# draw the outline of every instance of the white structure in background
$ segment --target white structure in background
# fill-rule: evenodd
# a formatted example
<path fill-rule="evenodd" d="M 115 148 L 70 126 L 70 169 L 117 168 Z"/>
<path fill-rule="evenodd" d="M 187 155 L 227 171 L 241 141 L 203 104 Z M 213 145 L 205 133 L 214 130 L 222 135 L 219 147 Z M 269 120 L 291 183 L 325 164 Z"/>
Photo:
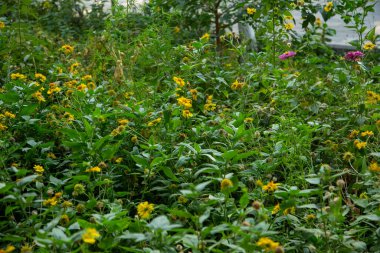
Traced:
<path fill-rule="evenodd" d="M 336 35 L 330 39 L 333 39 L 329 44 L 334 47 L 339 48 L 345 48 L 350 47 L 349 42 L 353 40 L 358 39 L 357 35 L 353 29 L 346 28 L 347 24 L 344 23 L 339 16 L 333 16 L 327 23 L 329 27 L 336 30 Z M 380 34 L 380 0 L 376 0 L 375 12 L 370 15 L 365 19 L 365 23 L 369 30 L 376 26 L 376 34 Z M 255 36 L 255 32 L 252 27 L 245 25 L 238 24 L 232 27 L 232 31 L 236 33 L 244 33 L 247 37 L 253 39 L 251 44 L 255 49 L 256 41 Z M 301 34 L 303 33 L 302 27 L 301 14 L 298 12 L 293 12 L 296 24 L 295 31 Z M 133 3 L 137 6 L 141 6 L 143 3 L 149 0 L 117 0 L 120 5 L 126 6 L 128 2 Z M 105 8 L 110 10 L 110 4 L 111 0 L 84 0 L 87 5 L 89 5 L 92 3 L 101 1 L 105 2 Z M 323 3 L 327 2 L 321 0 L 314 0 Z"/>

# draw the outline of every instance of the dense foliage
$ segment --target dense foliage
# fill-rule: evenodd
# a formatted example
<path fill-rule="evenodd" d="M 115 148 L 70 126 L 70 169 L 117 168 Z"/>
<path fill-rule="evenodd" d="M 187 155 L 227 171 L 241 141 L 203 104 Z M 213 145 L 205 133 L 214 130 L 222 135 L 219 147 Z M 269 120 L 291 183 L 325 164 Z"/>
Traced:
<path fill-rule="evenodd" d="M 126 9 L 113 0 L 112 11 L 105 14 L 102 1 L 87 11 L 80 0 L 11 1 L 5 0 L 0 3 L 0 171 L 0 252 L 194 252 L 380 252 L 380 86 L 379 52 L 375 46 L 379 39 L 374 30 L 364 26 L 363 18 L 373 10 L 373 0 L 342 0 L 318 4 L 308 0 L 244 1 L 184 1 L 154 0 L 143 6 L 141 12 L 133 12 L 132 3 Z M 357 34 L 353 51 L 338 53 L 325 45 L 334 31 L 324 22 L 338 13 Z M 257 33 L 259 51 L 252 50 L 248 40 L 226 30 L 236 23 L 253 25 Z M 303 24 L 296 24 L 291 13 L 296 10 L 302 12 Z M 294 26 L 304 26 L 303 36 L 294 32 Z"/>

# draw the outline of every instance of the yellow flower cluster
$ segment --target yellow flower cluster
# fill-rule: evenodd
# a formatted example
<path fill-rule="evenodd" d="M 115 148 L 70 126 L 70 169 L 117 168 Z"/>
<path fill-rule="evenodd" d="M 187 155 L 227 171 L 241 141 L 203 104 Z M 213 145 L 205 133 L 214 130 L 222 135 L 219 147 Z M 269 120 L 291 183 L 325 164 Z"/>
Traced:
<path fill-rule="evenodd" d="M 253 122 L 253 118 L 249 117 L 248 117 L 244 119 L 244 121 L 247 125 L 248 124 Z"/>
<path fill-rule="evenodd" d="M 43 166 L 39 165 L 34 165 L 34 167 L 33 167 L 35 172 L 39 175 L 42 175 L 44 171 L 44 170 Z"/>
<path fill-rule="evenodd" d="M 376 104 L 380 102 L 380 94 L 378 94 L 372 91 L 367 91 L 367 102 L 370 104 Z"/>
<path fill-rule="evenodd" d="M 59 200 L 59 198 L 63 195 L 61 194 L 63 193 L 60 192 L 56 193 L 53 197 L 43 201 L 43 205 L 46 206 L 56 206 Z"/>
<path fill-rule="evenodd" d="M 203 40 L 208 41 L 210 37 L 211 36 L 207 33 L 206 33 L 199 39 Z"/>
<path fill-rule="evenodd" d="M 40 102 L 45 102 L 46 100 L 40 91 L 38 91 L 34 93 L 33 92 L 32 97 L 33 97 L 39 101 Z"/>
<path fill-rule="evenodd" d="M 189 118 L 193 116 L 193 115 L 190 110 L 186 110 L 188 109 L 182 111 L 182 116 L 185 118 Z"/>
<path fill-rule="evenodd" d="M 206 102 L 204 106 L 204 110 L 207 111 L 214 111 L 216 109 L 216 105 L 217 104 L 213 103 L 213 96 L 211 95 L 209 95 L 206 100 Z"/>
<path fill-rule="evenodd" d="M 101 168 L 97 166 L 93 167 L 90 168 L 85 170 L 85 172 L 101 172 Z"/>
<path fill-rule="evenodd" d="M 354 141 L 354 146 L 358 149 L 360 150 L 365 148 L 367 146 L 367 142 L 364 142 L 357 140 Z"/>
<path fill-rule="evenodd" d="M 63 119 L 65 119 L 67 123 L 72 123 L 75 119 L 75 118 L 71 113 L 67 112 L 65 112 L 63 116 Z"/>
<path fill-rule="evenodd" d="M 273 214 L 271 215 L 277 214 L 280 210 L 281 208 L 279 203 L 275 205 L 271 213 Z"/>
<path fill-rule="evenodd" d="M 371 131 L 367 131 L 369 130 L 362 132 L 361 135 L 363 137 L 369 136 L 369 137 L 374 135 L 375 134 Z"/>
<path fill-rule="evenodd" d="M 243 88 L 245 85 L 245 83 L 244 82 L 240 82 L 237 80 L 236 80 L 232 83 L 231 88 L 231 89 L 235 90 Z"/>
<path fill-rule="evenodd" d="M 220 186 L 222 191 L 223 191 L 231 187 L 233 187 L 233 183 L 230 179 L 224 178 L 221 182 Z"/>
<path fill-rule="evenodd" d="M 178 86 L 183 87 L 185 86 L 185 82 L 182 78 L 174 76 L 173 79 L 173 80 Z"/>
<path fill-rule="evenodd" d="M 363 46 L 363 49 L 366 50 L 372 50 L 376 48 L 376 45 L 370 41 L 366 42 Z"/>
<path fill-rule="evenodd" d="M 184 107 L 187 108 L 191 108 L 192 106 L 192 100 L 190 99 L 188 99 L 182 96 L 183 97 L 178 98 L 177 101 L 179 105 Z"/>
<path fill-rule="evenodd" d="M 197 100 L 197 95 L 198 93 L 196 89 L 190 89 L 190 94 L 192 95 L 192 99 L 195 100 Z"/>
<path fill-rule="evenodd" d="M 50 83 L 49 86 L 49 90 L 47 92 L 48 95 L 53 95 L 55 93 L 59 93 L 61 90 L 56 83 Z"/>
<path fill-rule="evenodd" d="M 100 235 L 98 231 L 94 228 L 87 228 L 83 234 L 82 235 L 82 240 L 86 243 L 90 244 L 94 244 L 96 241 L 96 239 L 100 237 Z"/>
<path fill-rule="evenodd" d="M 374 161 L 370 164 L 369 169 L 371 171 L 376 172 L 380 172 L 380 167 L 378 163 Z"/>
<path fill-rule="evenodd" d="M 285 23 L 284 26 L 285 29 L 288 30 L 293 30 L 295 26 L 293 23 Z"/>
<path fill-rule="evenodd" d="M 149 218 L 154 209 L 154 204 L 150 204 L 149 202 L 145 201 L 146 202 L 139 203 L 139 205 L 137 207 L 137 212 L 139 217 L 143 219 L 145 219 Z"/>
<path fill-rule="evenodd" d="M 327 2 L 324 8 L 325 13 L 326 12 L 330 12 L 332 10 L 333 6 L 333 2 Z"/>
<path fill-rule="evenodd" d="M 0 114 L 0 119 L 7 118 L 13 119 L 17 116 L 16 115 L 8 111 L 5 111 L 4 114 Z"/>
<path fill-rule="evenodd" d="M 291 214 L 295 214 L 296 209 L 295 209 L 294 205 L 293 207 L 287 208 L 283 211 L 283 214 L 286 215 Z"/>
<path fill-rule="evenodd" d="M 77 72 L 77 67 L 79 67 L 80 63 L 76 62 L 74 63 L 69 67 L 69 71 L 74 74 L 78 73 Z"/>
<path fill-rule="evenodd" d="M 0 253 L 9 253 L 13 252 L 16 248 L 12 245 L 8 245 L 5 249 L 0 249 Z M 1 27 L 1 23 L 3 22 L 0 22 L 0 29 Z"/>
<path fill-rule="evenodd" d="M 1 21 L 0 22 L 0 29 L 4 29 L 5 27 L 5 23 Z"/>
<path fill-rule="evenodd" d="M 26 80 L 27 77 L 25 75 L 18 73 L 12 73 L 11 75 L 11 79 L 14 80 L 22 80 L 22 81 Z"/>
<path fill-rule="evenodd" d="M 1 123 L 0 124 L 0 131 L 4 131 L 9 127 L 6 126 Z"/>
<path fill-rule="evenodd" d="M 273 192 L 278 189 L 278 185 L 280 185 L 280 183 L 275 183 L 272 181 L 271 181 L 267 184 L 262 186 L 262 190 L 270 192 Z"/>
<path fill-rule="evenodd" d="M 156 125 L 160 123 L 162 119 L 160 118 L 158 118 L 152 121 L 148 122 L 148 126 L 151 127 Z"/>
<path fill-rule="evenodd" d="M 275 242 L 269 238 L 265 237 L 261 237 L 256 244 L 257 246 L 262 248 L 267 252 L 272 252 L 276 250 L 280 245 L 278 242 Z"/>
<path fill-rule="evenodd" d="M 254 8 L 250 8 L 249 6 L 246 10 L 248 15 L 252 15 L 256 13 L 257 10 Z"/>
<path fill-rule="evenodd" d="M 76 87 L 77 90 L 81 92 L 85 92 L 88 88 L 87 85 L 86 85 L 82 83 Z"/>
<path fill-rule="evenodd" d="M 68 88 L 72 88 L 79 82 L 76 80 L 70 80 L 72 81 L 68 81 L 64 83 L 64 86 Z"/>
<path fill-rule="evenodd" d="M 65 44 L 65 45 L 62 46 L 61 49 L 65 54 L 69 54 L 73 52 L 74 51 L 74 47 L 70 45 Z"/>
<path fill-rule="evenodd" d="M 349 135 L 348 138 L 352 139 L 356 137 L 357 136 L 359 135 L 357 134 L 361 133 L 357 130 L 352 130 Z"/>
<path fill-rule="evenodd" d="M 44 75 L 39 73 L 35 73 L 35 78 L 40 80 L 41 82 L 45 82 L 46 80 L 46 76 L 44 76 Z"/>

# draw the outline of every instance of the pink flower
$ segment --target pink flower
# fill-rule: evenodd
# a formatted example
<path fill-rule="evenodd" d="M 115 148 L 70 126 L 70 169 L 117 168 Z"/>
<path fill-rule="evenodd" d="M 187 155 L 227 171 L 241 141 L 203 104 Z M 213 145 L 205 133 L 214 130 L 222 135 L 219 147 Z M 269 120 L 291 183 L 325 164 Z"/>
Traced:
<path fill-rule="evenodd" d="M 364 57 L 364 53 L 363 53 L 359 51 L 351 51 L 346 53 L 345 58 L 348 61 L 359 61 Z"/>
<path fill-rule="evenodd" d="M 296 54 L 296 52 L 292 51 L 288 51 L 286 52 L 278 57 L 280 58 L 278 59 L 284 60 L 288 58 L 294 57 Z"/>

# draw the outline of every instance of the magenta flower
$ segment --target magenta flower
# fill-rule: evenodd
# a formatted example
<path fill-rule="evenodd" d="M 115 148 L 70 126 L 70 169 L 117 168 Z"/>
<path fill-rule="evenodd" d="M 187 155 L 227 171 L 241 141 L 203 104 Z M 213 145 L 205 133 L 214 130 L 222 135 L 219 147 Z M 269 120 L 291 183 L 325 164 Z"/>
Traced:
<path fill-rule="evenodd" d="M 285 52 L 286 53 L 280 55 L 279 58 L 279 59 L 284 60 L 288 58 L 294 57 L 296 54 L 296 52 L 292 51 L 289 51 Z"/>
<path fill-rule="evenodd" d="M 359 51 L 351 51 L 346 53 L 345 58 L 348 61 L 359 61 L 364 57 L 364 53 L 363 53 Z"/>

